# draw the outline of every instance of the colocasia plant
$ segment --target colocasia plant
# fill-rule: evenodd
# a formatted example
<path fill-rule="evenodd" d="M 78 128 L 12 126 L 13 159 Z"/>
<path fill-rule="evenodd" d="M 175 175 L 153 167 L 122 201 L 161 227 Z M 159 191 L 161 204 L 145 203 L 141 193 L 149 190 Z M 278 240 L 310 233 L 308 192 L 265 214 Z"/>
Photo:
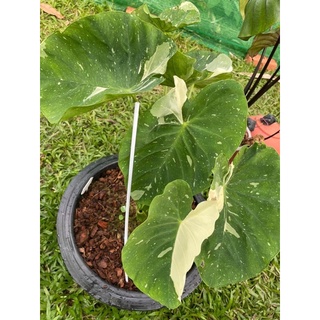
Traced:
<path fill-rule="evenodd" d="M 248 113 L 248 106 L 243 87 L 231 77 L 232 62 L 227 55 L 204 51 L 180 52 L 171 35 L 174 31 L 186 25 L 199 22 L 200 13 L 191 2 L 183 2 L 180 6 L 169 9 L 158 16 L 152 15 L 144 4 L 131 15 L 123 12 L 106 12 L 80 19 L 66 28 L 64 32 L 51 35 L 41 45 L 41 109 L 43 114 L 52 124 L 94 109 L 109 101 L 126 96 L 138 97 L 160 85 L 167 88 L 162 97 L 140 115 L 136 144 L 131 195 L 138 205 L 146 209 L 148 213 L 146 220 L 133 231 L 122 251 L 122 260 L 125 271 L 139 289 L 153 299 L 170 308 L 179 306 L 188 270 L 195 264 L 203 281 L 209 286 L 219 287 L 249 279 L 262 271 L 279 251 L 279 156 L 276 151 L 262 143 L 239 147 L 245 135 Z M 120 145 L 119 166 L 127 180 L 131 138 L 130 129 Z M 192 210 L 193 196 L 202 193 L 203 200 Z"/>

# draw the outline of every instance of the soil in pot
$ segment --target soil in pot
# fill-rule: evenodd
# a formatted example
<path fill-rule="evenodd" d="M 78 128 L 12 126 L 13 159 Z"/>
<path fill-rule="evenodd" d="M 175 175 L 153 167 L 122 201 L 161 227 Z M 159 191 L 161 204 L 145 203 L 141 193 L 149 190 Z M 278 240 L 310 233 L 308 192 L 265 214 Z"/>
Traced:
<path fill-rule="evenodd" d="M 139 291 L 130 278 L 128 282 L 125 281 L 125 273 L 122 266 L 121 257 L 121 253 L 124 243 L 124 214 L 120 208 L 126 204 L 126 189 L 123 175 L 119 168 L 105 170 L 103 174 L 98 179 L 93 181 L 86 192 L 81 196 L 75 213 L 74 224 L 74 233 L 79 252 L 87 265 L 102 279 L 115 286 L 128 290 Z M 138 211 L 135 202 L 131 199 L 129 223 L 129 235 L 147 216 Z M 193 210 L 196 205 L 195 200 L 192 205 Z"/>
<path fill-rule="evenodd" d="M 97 180 L 93 181 L 87 191 L 81 197 L 75 214 L 74 227 L 75 237 L 79 251 L 88 266 L 99 275 L 99 277 L 111 284 L 125 289 L 139 291 L 130 279 L 126 282 L 121 260 L 121 251 L 124 244 L 124 214 L 120 208 L 126 204 L 126 189 L 123 176 L 119 168 L 106 170 L 102 176 Z M 131 200 L 129 224 L 129 234 L 139 223 L 136 217 L 137 207 L 133 200 Z"/>

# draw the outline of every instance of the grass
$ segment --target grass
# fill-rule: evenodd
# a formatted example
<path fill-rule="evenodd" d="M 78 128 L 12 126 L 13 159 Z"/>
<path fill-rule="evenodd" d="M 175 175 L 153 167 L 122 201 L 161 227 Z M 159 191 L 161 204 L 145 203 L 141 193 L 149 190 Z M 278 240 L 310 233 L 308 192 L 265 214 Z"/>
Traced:
<path fill-rule="evenodd" d="M 40 221 L 40 255 L 41 270 L 40 279 L 40 313 L 41 319 L 51 320 L 106 319 L 181 319 L 228 320 L 249 319 L 256 320 L 280 318 L 280 254 L 276 257 L 264 271 L 253 279 L 219 289 L 211 289 L 202 284 L 189 296 L 185 299 L 180 307 L 174 310 L 169 310 L 165 308 L 155 311 L 143 312 L 120 310 L 101 303 L 82 290 L 73 280 L 63 263 L 58 246 L 55 226 L 60 199 L 69 182 L 83 167 L 105 155 L 117 153 L 119 144 L 124 133 L 132 121 L 132 110 L 133 100 L 129 98 L 124 98 L 114 103 L 109 103 L 104 106 L 86 114 L 55 125 L 50 125 L 45 118 L 40 118 L 40 139 L 41 143 L 40 158 L 40 172 L 41 176 L 40 205 L 41 214 Z M 51 0 L 46 2 L 52 5 L 64 15 L 65 19 L 60 20 L 41 11 L 40 16 L 40 42 L 53 32 L 58 30 L 62 31 L 69 23 L 82 17 L 108 9 L 89 1 Z M 279 100 L 279 85 L 277 85 L 267 94 L 249 109 L 251 114 L 264 113 L 271 113 L 280 118 Z M 249 78 L 239 72 L 252 72 L 253 68 L 245 63 L 240 59 L 234 58 L 234 77 L 245 85 Z M 158 98 L 160 92 L 155 90 L 140 100 L 142 106 L 150 104 Z M 189 39 L 181 39 L 181 45 L 189 47 L 198 45 Z"/>

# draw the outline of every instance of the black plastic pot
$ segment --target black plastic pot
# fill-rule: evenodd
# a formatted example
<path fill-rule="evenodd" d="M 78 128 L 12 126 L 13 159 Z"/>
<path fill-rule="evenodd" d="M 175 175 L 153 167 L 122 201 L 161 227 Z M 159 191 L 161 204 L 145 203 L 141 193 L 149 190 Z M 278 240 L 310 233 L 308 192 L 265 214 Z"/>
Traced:
<path fill-rule="evenodd" d="M 118 168 L 118 159 L 116 155 L 113 155 L 102 158 L 86 167 L 76 176 L 73 179 L 67 188 L 62 198 L 59 209 L 56 227 L 57 227 L 58 241 L 62 257 L 70 274 L 77 283 L 87 292 L 98 300 L 108 305 L 117 307 L 121 309 L 146 311 L 160 309 L 162 305 L 140 292 L 127 290 L 111 285 L 97 275 L 94 271 L 89 268 L 79 252 L 74 235 L 74 215 L 81 193 L 92 176 L 95 181 L 107 169 Z M 187 275 L 186 284 L 182 298 L 184 298 L 196 289 L 201 281 L 197 268 L 193 266 Z"/>

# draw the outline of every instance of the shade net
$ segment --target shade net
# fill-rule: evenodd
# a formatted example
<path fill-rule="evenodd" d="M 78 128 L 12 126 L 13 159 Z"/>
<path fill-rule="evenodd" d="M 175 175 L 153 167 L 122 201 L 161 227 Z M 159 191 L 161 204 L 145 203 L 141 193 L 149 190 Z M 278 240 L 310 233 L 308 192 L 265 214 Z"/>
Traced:
<path fill-rule="evenodd" d="M 242 18 L 239 9 L 239 0 L 189 0 L 197 7 L 200 12 L 201 22 L 194 25 L 183 28 L 183 34 L 190 37 L 199 43 L 217 52 L 228 54 L 231 53 L 239 57 L 244 58 L 252 42 L 252 39 L 245 41 L 238 38 L 242 23 Z M 147 4 L 151 13 L 159 15 L 163 10 L 180 4 L 184 0 L 149 0 L 145 1 L 133 0 L 94 0 L 95 3 L 102 4 L 108 4 L 112 9 L 125 11 L 127 7 L 137 8 L 143 4 Z M 279 46 L 273 57 L 279 63 L 280 61 Z M 273 48 L 267 48 L 265 55 L 268 56 Z"/>

